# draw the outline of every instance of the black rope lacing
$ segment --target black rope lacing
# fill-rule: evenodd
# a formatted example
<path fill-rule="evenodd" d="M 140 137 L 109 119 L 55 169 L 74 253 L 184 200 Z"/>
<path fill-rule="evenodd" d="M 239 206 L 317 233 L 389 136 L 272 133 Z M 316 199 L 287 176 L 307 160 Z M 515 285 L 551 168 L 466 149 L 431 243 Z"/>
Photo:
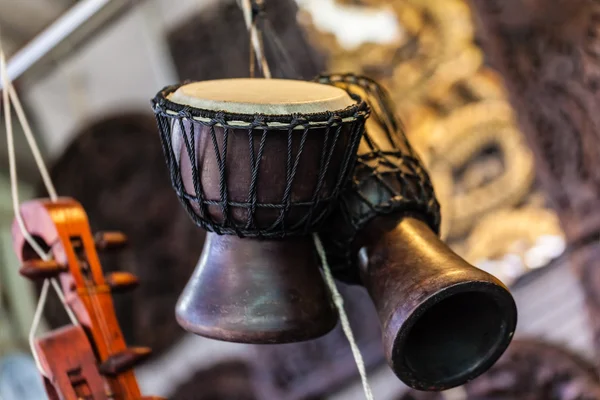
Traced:
<path fill-rule="evenodd" d="M 350 92 L 359 91 L 371 108 L 371 119 L 379 125 L 384 134 L 383 143 L 381 138 L 369 133 L 368 126 L 363 138 L 363 146 L 357 157 L 353 177 L 341 196 L 338 206 L 320 232 L 323 244 L 334 275 L 339 279 L 354 283 L 360 282 L 355 241 L 359 232 L 376 217 L 393 215 L 399 218 L 404 215 L 415 215 L 426 221 L 435 232 L 439 232 L 441 218 L 440 210 L 429 175 L 408 141 L 404 128 L 396 117 L 389 95 L 379 84 L 368 78 L 351 74 L 333 74 L 316 77 L 317 82 L 338 86 Z"/>
<path fill-rule="evenodd" d="M 206 230 L 220 234 L 230 234 L 242 237 L 279 238 L 309 234 L 317 229 L 337 204 L 337 200 L 350 179 L 356 160 L 356 153 L 364 128 L 364 123 L 370 112 L 366 103 L 357 95 L 351 95 L 356 103 L 341 111 L 320 113 L 285 115 L 244 114 L 204 110 L 172 102 L 166 97 L 182 85 L 165 87 L 152 101 L 153 109 L 158 123 L 162 145 L 174 190 L 188 213 L 196 224 Z M 272 184 L 270 176 L 260 172 L 261 164 L 267 155 L 264 150 L 270 141 L 279 139 L 286 134 L 286 144 L 281 150 L 285 152 L 285 182 L 283 192 L 279 201 L 266 201 L 261 198 L 259 188 Z M 228 163 L 228 146 L 243 142 L 247 143 L 249 180 L 247 193 L 242 197 L 232 198 L 228 184 L 228 175 L 242 172 L 232 171 Z M 314 192 L 306 198 L 296 199 L 294 195 L 295 186 L 305 178 L 298 175 L 309 134 L 312 141 L 322 139 Z M 203 182 L 198 150 L 200 135 L 208 135 L 210 145 L 202 151 L 214 154 L 218 173 L 218 196 L 209 199 Z M 268 225 L 259 225 L 257 215 L 265 210 L 276 210 L 276 215 Z M 182 157 L 187 157 L 186 162 L 191 170 L 191 186 L 185 187 L 181 170 Z M 340 154 L 341 158 L 333 165 L 333 157 Z M 178 147 L 174 149 L 174 143 L 180 143 Z"/>

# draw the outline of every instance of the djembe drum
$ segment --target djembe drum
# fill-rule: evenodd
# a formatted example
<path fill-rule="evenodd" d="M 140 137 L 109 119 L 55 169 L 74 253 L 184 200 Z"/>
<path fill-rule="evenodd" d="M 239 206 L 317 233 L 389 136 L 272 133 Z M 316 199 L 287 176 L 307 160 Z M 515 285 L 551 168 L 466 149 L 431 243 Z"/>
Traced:
<path fill-rule="evenodd" d="M 360 95 L 370 106 L 372 115 L 367 122 L 365 135 L 359 146 L 357 163 L 352 182 L 340 199 L 340 205 L 321 230 L 321 237 L 335 277 L 350 283 L 361 283 L 366 287 L 377 309 L 382 327 L 384 350 L 389 363 L 397 376 L 411 387 L 422 390 L 442 390 L 462 384 L 487 370 L 500 356 L 509 344 L 515 329 L 517 316 L 514 300 L 504 285 L 494 277 L 470 265 L 450 250 L 437 236 L 440 222 L 440 212 L 429 177 L 407 140 L 401 127 L 395 118 L 386 92 L 374 82 L 366 78 L 349 75 L 321 76 L 317 81 L 340 87 Z"/>
<path fill-rule="evenodd" d="M 335 87 L 312 82 L 272 79 L 228 79 L 198 82 L 165 88 L 152 100 L 173 185 L 183 205 L 197 225 L 209 231 L 201 258 L 176 307 L 177 321 L 187 330 L 203 336 L 230 341 L 254 343 L 278 343 L 305 340 L 323 335 L 336 325 L 337 315 L 321 275 L 311 236 L 333 209 L 342 190 L 351 176 L 368 109 L 361 99 Z"/>

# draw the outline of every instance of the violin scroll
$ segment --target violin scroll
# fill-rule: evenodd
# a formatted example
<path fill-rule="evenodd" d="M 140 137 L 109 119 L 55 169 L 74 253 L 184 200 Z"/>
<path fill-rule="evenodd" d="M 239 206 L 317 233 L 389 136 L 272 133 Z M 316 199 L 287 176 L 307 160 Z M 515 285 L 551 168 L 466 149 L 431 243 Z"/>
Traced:
<path fill-rule="evenodd" d="M 16 222 L 13 225 L 13 246 L 22 264 L 20 274 L 32 280 L 55 278 L 60 282 L 66 301 L 80 324 L 55 330 L 37 339 L 35 344 L 42 368 L 47 391 L 51 399 L 81 400 L 159 400 L 159 397 L 142 397 L 133 369 L 138 364 L 151 355 L 151 349 L 143 347 L 127 347 L 117 320 L 111 294 L 135 288 L 140 282 L 135 275 L 125 272 L 115 272 L 104 276 L 97 251 L 122 248 L 127 242 L 126 236 L 119 232 L 100 232 L 93 237 L 84 208 L 72 198 L 60 198 L 54 202 L 47 200 L 32 200 L 21 205 L 20 212 L 27 230 L 31 236 L 49 251 L 49 260 L 41 260 L 35 256 Z"/>

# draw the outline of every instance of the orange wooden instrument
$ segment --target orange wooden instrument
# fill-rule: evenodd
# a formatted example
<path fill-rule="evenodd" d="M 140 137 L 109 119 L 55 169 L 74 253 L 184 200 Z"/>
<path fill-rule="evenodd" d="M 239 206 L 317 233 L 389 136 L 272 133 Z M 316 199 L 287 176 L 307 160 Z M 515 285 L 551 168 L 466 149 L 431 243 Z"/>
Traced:
<path fill-rule="evenodd" d="M 28 243 L 15 220 L 12 231 L 14 248 L 22 263 L 21 274 L 34 280 L 56 277 L 60 282 L 66 300 L 80 324 L 55 330 L 37 339 L 35 345 L 40 363 L 44 371 L 44 380 L 49 399 L 81 400 L 100 400 L 104 399 L 125 400 L 152 400 L 158 397 L 142 397 L 132 368 L 150 354 L 150 348 L 127 348 L 115 314 L 112 298 L 112 292 L 129 289 L 137 285 L 137 279 L 134 275 L 123 272 L 116 272 L 105 277 L 98 257 L 97 248 L 101 250 L 123 246 L 127 238 L 122 234 L 115 232 L 92 235 L 85 210 L 78 202 L 70 198 L 60 198 L 55 202 L 48 200 L 32 200 L 21 205 L 20 210 L 27 230 L 32 236 L 50 255 L 50 261 L 41 260 Z"/>

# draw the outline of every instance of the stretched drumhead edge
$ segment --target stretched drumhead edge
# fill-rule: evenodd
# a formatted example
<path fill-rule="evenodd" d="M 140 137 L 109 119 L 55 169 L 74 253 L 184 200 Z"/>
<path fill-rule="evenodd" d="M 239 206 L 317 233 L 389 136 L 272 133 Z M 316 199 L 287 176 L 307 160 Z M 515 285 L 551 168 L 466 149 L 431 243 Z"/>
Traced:
<path fill-rule="evenodd" d="M 172 102 L 200 109 L 212 111 L 224 111 L 230 113 L 276 115 L 307 114 L 340 111 L 356 104 L 346 91 L 334 86 L 299 80 L 243 78 L 195 82 L 181 86 L 166 97 Z"/>

